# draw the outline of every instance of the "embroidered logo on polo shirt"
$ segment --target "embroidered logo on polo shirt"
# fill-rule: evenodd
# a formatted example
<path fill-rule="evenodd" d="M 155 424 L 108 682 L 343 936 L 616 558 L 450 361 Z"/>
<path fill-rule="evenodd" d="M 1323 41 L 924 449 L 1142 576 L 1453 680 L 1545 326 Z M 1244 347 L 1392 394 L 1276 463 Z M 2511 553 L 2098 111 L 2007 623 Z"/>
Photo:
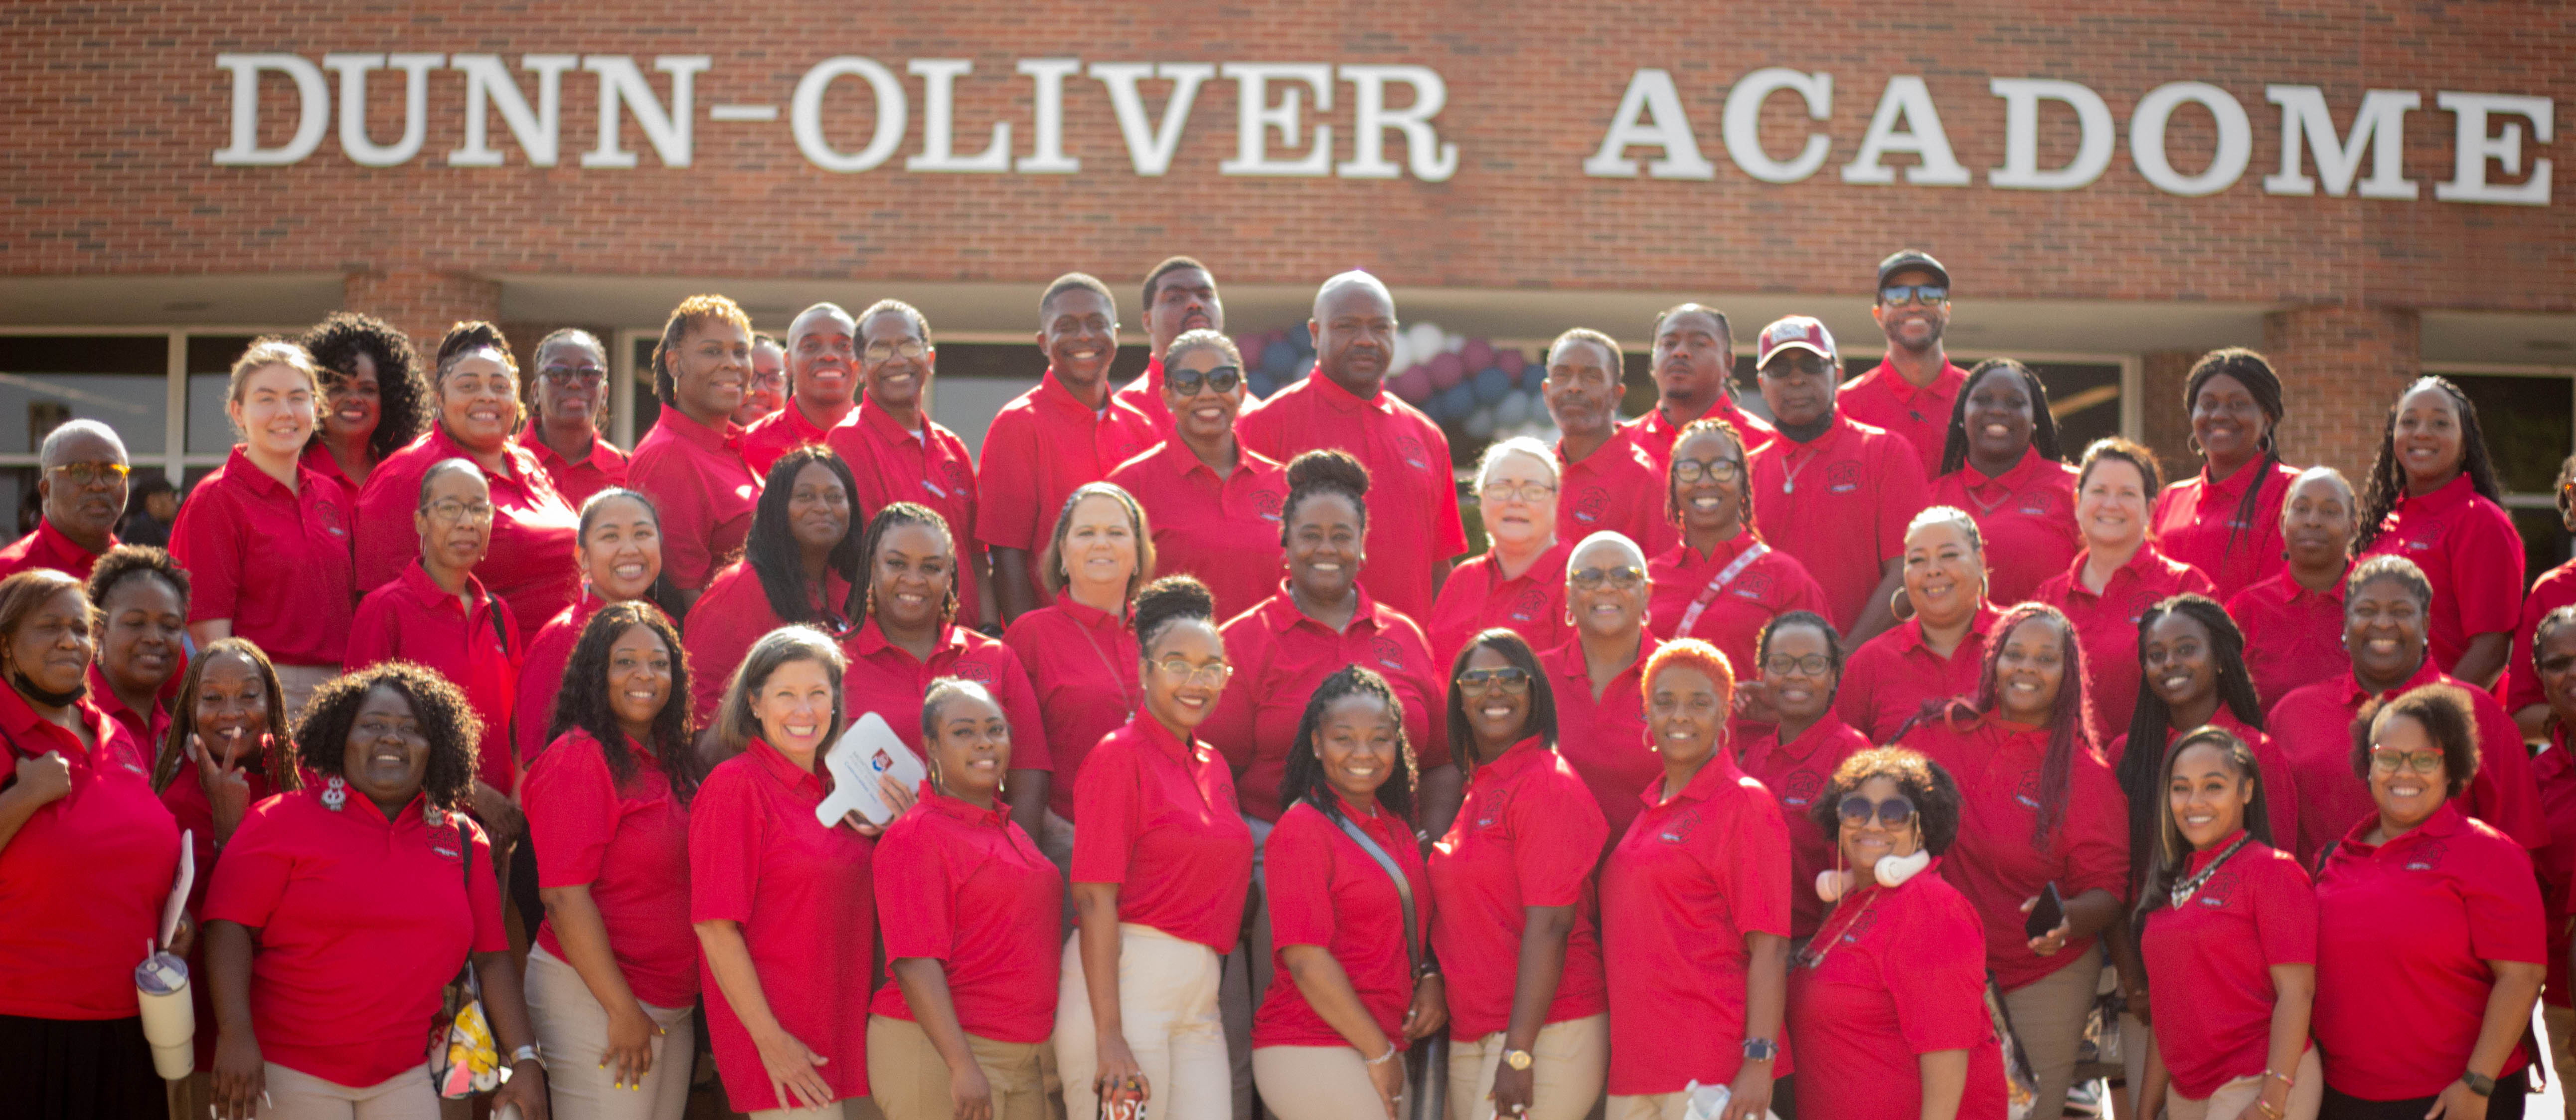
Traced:
<path fill-rule="evenodd" d="M 1609 496 L 1606 490 L 1596 486 L 1584 490 L 1572 510 L 1577 520 L 1587 525 L 1598 523 L 1606 512 Z"/>
<path fill-rule="evenodd" d="M 336 502 L 326 500 L 316 502 L 314 508 L 315 517 L 325 532 L 337 538 L 346 538 L 348 534 L 344 521 L 343 515 Z"/>
<path fill-rule="evenodd" d="M 981 663 L 961 661 L 951 668 L 954 675 L 966 681 L 988 686 L 994 683 L 991 668 Z"/>
<path fill-rule="evenodd" d="M 1273 521 L 1279 521 L 1282 515 L 1284 496 L 1282 492 L 1265 488 L 1254 491 L 1252 498 L 1254 509 L 1263 518 Z"/>
<path fill-rule="evenodd" d="M 1511 792 L 1509 787 L 1492 791 L 1481 798 L 1475 808 L 1474 828 L 1480 831 L 1495 831 L 1503 827 L 1505 812 L 1510 802 Z"/>
<path fill-rule="evenodd" d="M 2035 768 L 2023 774 L 2016 788 L 2015 799 L 2027 808 L 2036 810 L 2041 806 L 2038 798 L 2040 781 L 2040 773 Z"/>
<path fill-rule="evenodd" d="M 950 489 L 958 493 L 962 493 L 971 488 L 973 480 L 970 469 L 965 463 L 955 460 L 948 460 L 940 463 L 940 470 Z M 947 496 L 947 491 L 940 491 L 942 497 Z"/>
<path fill-rule="evenodd" d="M 1534 586 L 1524 588 L 1517 596 L 1509 612 L 1509 617 L 1516 622 L 1529 622 L 1539 618 L 1546 607 L 1545 594 L 1540 590 Z"/>
<path fill-rule="evenodd" d="M 2406 858 L 2405 869 L 2411 871 L 2428 871 L 2436 869 L 2441 865 L 2446 852 L 2446 845 L 2438 840 L 2426 840 L 2415 848 Z"/>
<path fill-rule="evenodd" d="M 1813 771 L 1799 770 L 1788 775 L 1781 784 L 1780 802 L 1784 805 L 1802 808 L 1810 805 L 1815 797 L 1821 790 L 1823 779 Z"/>
<path fill-rule="evenodd" d="M 1417 470 L 1427 469 L 1429 464 L 1427 451 L 1420 439 L 1412 435 L 1398 436 L 1396 443 L 1399 453 L 1411 467 Z"/>
<path fill-rule="evenodd" d="M 1863 477 L 1862 465 L 1853 459 L 1832 463 L 1827 467 L 1826 478 L 1828 492 L 1839 494 L 1855 492 L 1859 487 Z"/>
<path fill-rule="evenodd" d="M 1741 574 L 1728 592 L 1739 598 L 1758 602 L 1768 598 L 1774 585 L 1772 573 L 1760 571 L 1748 571 Z"/>
<path fill-rule="evenodd" d="M 2205 907 L 2218 908 L 2226 906 L 2232 896 L 2233 889 L 2240 881 L 2239 871 L 2232 867 L 2222 867 L 2200 886 L 2195 897 L 2198 904 Z"/>
<path fill-rule="evenodd" d="M 1856 944 L 1873 929 L 1878 917 L 1875 910 L 1864 910 L 1850 922 L 1841 938 L 1843 944 Z"/>
<path fill-rule="evenodd" d="M 1404 668 L 1403 650 L 1400 645 L 1385 636 L 1381 635 L 1371 639 L 1371 652 L 1373 657 L 1387 669 L 1401 672 Z"/>
<path fill-rule="evenodd" d="M 1700 823 L 1700 810 L 1691 806 L 1676 813 L 1666 821 L 1658 833 L 1657 838 L 1661 843 L 1674 844 L 1684 842 L 1694 833 Z"/>
<path fill-rule="evenodd" d="M 2019 504 L 2019 513 L 2032 516 L 2042 516 L 2047 514 L 2049 503 L 2046 491 L 2032 490 L 2016 495 L 2015 499 Z"/>
<path fill-rule="evenodd" d="M 2141 590 L 2134 593 L 2131 601 L 2128 621 L 2133 625 L 2138 624 L 2142 619 L 2144 614 L 2151 610 L 2160 599 L 2153 591 Z"/>
<path fill-rule="evenodd" d="M 448 862 L 462 862 L 463 854 L 455 847 L 453 830 L 448 830 L 441 834 L 434 834 L 428 845 L 433 854 Z"/>
<path fill-rule="evenodd" d="M 2403 539 L 2403 546 L 2410 551 L 2428 551 L 2437 546 L 2446 531 L 2446 524 L 2438 521 L 2429 521 L 2416 526 L 2411 526 Z"/>

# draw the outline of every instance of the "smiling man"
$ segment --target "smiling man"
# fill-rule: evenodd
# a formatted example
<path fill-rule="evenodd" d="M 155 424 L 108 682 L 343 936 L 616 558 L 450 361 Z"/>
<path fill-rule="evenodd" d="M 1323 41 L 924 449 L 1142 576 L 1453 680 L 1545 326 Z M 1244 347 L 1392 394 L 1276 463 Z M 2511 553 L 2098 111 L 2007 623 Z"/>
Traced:
<path fill-rule="evenodd" d="M 1208 268 L 1189 256 L 1172 256 L 1157 264 L 1148 274 L 1143 285 L 1143 316 L 1150 344 L 1148 367 L 1142 376 L 1116 392 L 1116 397 L 1140 411 L 1153 424 L 1153 442 L 1168 440 L 1173 436 L 1174 418 L 1163 400 L 1163 355 L 1175 338 L 1190 330 L 1224 331 L 1224 309 L 1214 280 Z"/>
<path fill-rule="evenodd" d="M 1927 484 L 1910 445 L 1882 429 L 1853 420 L 1837 409 L 1835 344 L 1824 324 L 1808 316 L 1791 316 L 1770 324 L 1760 335 L 1759 382 L 1780 436 L 1748 457 L 1756 521 L 1768 543 L 1801 561 L 1828 597 L 1836 625 L 1852 648 L 1894 624 L 1889 598 L 1901 584 L 1904 531 L 1912 516 L 1930 504 Z"/>
<path fill-rule="evenodd" d="M 1942 340 L 1950 315 L 1949 275 L 1939 261 L 1924 252 L 1908 249 L 1894 253 L 1880 263 L 1872 313 L 1888 341 L 1880 365 L 1841 386 L 1841 411 L 1856 421 L 1887 430 L 1905 439 L 1915 451 L 1927 478 L 1938 476 L 1948 422 L 1967 371 L 1948 362 Z"/>
<path fill-rule="evenodd" d="M 858 490 L 853 499 L 859 516 L 870 516 L 896 501 L 911 501 L 934 510 L 947 522 L 958 553 L 958 625 L 973 627 L 994 616 L 986 551 L 977 536 L 978 484 L 973 461 L 960 436 L 929 418 L 924 394 L 934 375 L 936 351 L 931 329 L 921 311 L 899 300 L 884 299 L 863 310 L 857 321 L 861 398 L 849 415 L 827 433 L 824 442 L 850 467 Z"/>
<path fill-rule="evenodd" d="M 40 447 L 40 474 L 36 491 L 42 508 L 38 528 L 0 551 L 0 579 L 26 570 L 51 569 L 86 581 L 100 555 L 118 543 L 112 532 L 127 503 L 129 462 L 126 450 L 113 428 L 95 420 L 77 419 L 62 423 L 46 436 Z"/>
<path fill-rule="evenodd" d="M 746 427 L 742 443 L 743 457 L 754 473 L 765 478 L 771 466 L 792 448 L 823 443 L 827 432 L 850 414 L 857 390 L 858 374 L 855 321 L 838 305 L 823 301 L 808 308 L 792 320 L 785 346 L 789 395 L 782 409 Z"/>
<path fill-rule="evenodd" d="M 1068 273 L 1051 283 L 1042 298 L 1036 340 L 1049 365 L 1039 384 L 1002 408 L 989 426 L 980 452 L 976 533 L 990 551 L 996 598 L 1004 623 L 1051 600 L 1033 569 L 1068 495 L 1083 485 L 1104 479 L 1110 470 L 1159 441 L 1149 420 L 1132 405 L 1114 398 L 1106 378 L 1116 352 L 1117 313 L 1112 295 L 1100 281 L 1084 273 Z"/>
<path fill-rule="evenodd" d="M 1682 303 L 1659 313 L 1652 323 L 1653 373 L 1658 389 L 1657 406 L 1624 427 L 1633 443 L 1651 458 L 1660 477 L 1681 430 L 1699 419 L 1711 416 L 1725 420 L 1738 429 L 1748 453 L 1772 441 L 1775 432 L 1770 424 L 1740 410 L 1728 389 L 1735 362 L 1729 321 L 1721 311 L 1696 303 Z"/>
<path fill-rule="evenodd" d="M 1563 468 L 1557 507 L 1557 540 L 1575 543 L 1600 530 L 1615 530 L 1630 538 L 1653 557 L 1677 541 L 1677 530 L 1663 515 L 1661 469 L 1652 456 L 1636 446 L 1615 420 L 1622 390 L 1622 359 L 1615 340 L 1597 330 L 1576 327 L 1559 335 L 1549 348 L 1541 396 L 1562 437 L 1555 449 Z"/>
<path fill-rule="evenodd" d="M 1315 298 L 1309 329 L 1316 343 L 1317 365 L 1310 376 L 1280 390 L 1241 417 L 1236 430 L 1244 445 L 1282 463 L 1309 449 L 1334 448 L 1353 454 L 1371 474 L 1361 584 L 1373 598 L 1416 620 L 1429 617 L 1438 588 L 1465 547 L 1449 447 L 1437 424 L 1384 389 L 1398 324 L 1391 294 L 1376 277 L 1354 270 L 1327 279 Z"/>

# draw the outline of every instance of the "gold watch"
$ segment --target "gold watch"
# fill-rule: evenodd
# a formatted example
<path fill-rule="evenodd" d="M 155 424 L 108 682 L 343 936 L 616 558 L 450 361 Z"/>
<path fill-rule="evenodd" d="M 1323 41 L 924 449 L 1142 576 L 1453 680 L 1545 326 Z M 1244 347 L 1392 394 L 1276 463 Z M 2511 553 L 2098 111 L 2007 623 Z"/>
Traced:
<path fill-rule="evenodd" d="M 1503 1063 L 1514 1071 L 1527 1071 L 1534 1065 L 1534 1057 L 1528 1050 L 1506 1049 L 1501 1056 Z"/>

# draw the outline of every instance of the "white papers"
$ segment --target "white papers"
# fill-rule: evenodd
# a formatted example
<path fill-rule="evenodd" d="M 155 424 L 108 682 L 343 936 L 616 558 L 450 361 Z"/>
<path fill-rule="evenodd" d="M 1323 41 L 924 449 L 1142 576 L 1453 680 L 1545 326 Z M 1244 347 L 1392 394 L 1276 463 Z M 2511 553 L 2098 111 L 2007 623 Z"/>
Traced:
<path fill-rule="evenodd" d="M 157 947 L 167 947 L 172 943 L 192 888 L 195 874 L 192 834 L 192 830 L 184 830 L 180 839 L 179 861 L 172 892 L 165 904 L 158 931 Z"/>
<path fill-rule="evenodd" d="M 817 806 L 816 817 L 826 828 L 838 824 L 847 813 L 855 811 L 870 824 L 880 826 L 890 823 L 897 813 L 885 801 L 878 788 L 879 775 L 890 775 L 903 789 L 914 789 L 926 778 L 927 770 L 920 758 L 901 742 L 881 716 L 873 712 L 863 713 L 827 753 L 825 764 L 835 783 L 832 793 Z"/>

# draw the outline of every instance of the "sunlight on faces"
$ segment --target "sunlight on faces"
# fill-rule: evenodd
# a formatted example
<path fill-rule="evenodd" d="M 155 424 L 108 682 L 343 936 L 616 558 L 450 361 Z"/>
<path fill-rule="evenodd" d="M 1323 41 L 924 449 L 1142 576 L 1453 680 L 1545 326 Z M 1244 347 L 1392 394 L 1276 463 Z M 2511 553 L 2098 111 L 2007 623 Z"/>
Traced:
<path fill-rule="evenodd" d="M 1569 434 L 1599 436 L 1608 434 L 1616 425 L 1616 407 L 1620 396 L 1622 367 L 1618 354 L 1606 352 L 1597 342 L 1577 337 L 1559 343 L 1551 354 L 1541 392 L 1547 410 L 1560 429 Z"/>
<path fill-rule="evenodd" d="M 684 328 L 678 349 L 670 357 L 674 396 L 683 411 L 702 422 L 726 420 L 742 404 L 752 368 L 751 338 L 744 326 L 716 315 L 704 315 Z"/>
<path fill-rule="evenodd" d="M 945 536 L 928 525 L 905 524 L 889 528 L 881 540 L 872 567 L 872 592 L 881 630 L 890 627 L 907 632 L 917 632 L 938 625 L 954 574 L 955 556 Z"/>
<path fill-rule="evenodd" d="M 240 393 L 226 403 L 227 418 L 253 448 L 267 455 L 289 458 L 299 455 L 314 431 L 318 421 L 312 383 L 302 371 L 283 363 L 271 363 L 247 374 L 242 380 Z"/>
<path fill-rule="evenodd" d="M 2214 464 L 2240 465 L 2259 454 L 2259 442 L 2269 429 L 2268 421 L 2250 390 L 2235 377 L 2222 373 L 2208 377 L 2190 403 L 2189 419 L 2193 435 L 2204 457 Z"/>
<path fill-rule="evenodd" d="M 1342 387 L 1362 395 L 1372 394 L 1389 371 L 1395 335 L 1399 325 L 1393 304 L 1383 287 L 1354 279 L 1328 284 L 1318 295 L 1308 327 L 1316 343 L 1319 370 Z"/>
<path fill-rule="evenodd" d="M 1831 647 L 1825 634 L 1812 625 L 1788 625 L 1774 630 L 1761 670 L 1772 708 L 1780 717 L 1802 723 L 1813 723 L 1829 710 L 1837 680 L 1831 665 Z"/>
<path fill-rule="evenodd" d="M 603 499 L 592 513 L 592 524 L 578 544 L 578 556 L 586 580 L 595 594 L 614 603 L 642 599 L 660 576 L 662 563 L 660 529 L 655 517 L 642 502 L 628 496 Z"/>
<path fill-rule="evenodd" d="M 2205 701 L 2216 692 L 2218 675 L 2211 632 L 2197 619 L 2180 611 L 2167 611 L 2144 634 L 2140 659 L 2147 687 L 2171 708 L 2187 707 Z"/>
<path fill-rule="evenodd" d="M 2110 551 L 2133 547 L 2144 540 L 2150 499 L 2143 474 L 2127 460 L 2105 456 L 2096 460 L 2080 482 L 2075 511 L 2077 524 L 2089 548 Z"/>
<path fill-rule="evenodd" d="M 1291 582 L 1311 600 L 1335 603 L 1351 591 L 1364 560 L 1364 527 L 1358 505 L 1340 493 L 1313 493 L 1298 503 L 1287 531 L 1287 553 Z"/>
<path fill-rule="evenodd" d="M 2421 665 L 2426 651 L 2426 617 L 2414 594 L 2399 580 L 2381 577 L 2357 586 L 2347 586 L 2343 643 L 2362 682 L 2380 688 L 2392 687 L 2410 677 Z"/>
<path fill-rule="evenodd" d="M 1123 503 L 1106 494 L 1095 494 L 1078 501 L 1066 518 L 1059 558 L 1070 586 L 1124 602 L 1128 581 L 1135 573 L 1138 561 L 1137 539 Z"/>
<path fill-rule="evenodd" d="M 1479 503 L 1487 533 L 1499 545 L 1520 549 L 1535 547 L 1553 536 L 1556 527 L 1559 496 L 1556 474 L 1548 465 L 1523 452 L 1513 451 L 1496 456 L 1478 481 Z"/>
<path fill-rule="evenodd" d="M 2283 531 L 2288 557 L 2295 565 L 2315 571 L 2342 565 L 2348 554 L 2348 546 L 2355 533 L 2357 519 L 2350 491 L 2329 476 L 2312 476 L 2295 482 L 2284 498 Z"/>
<path fill-rule="evenodd" d="M 175 589 L 157 575 L 137 575 L 120 581 L 101 606 L 105 621 L 97 652 L 100 669 L 117 690 L 131 692 L 157 692 L 179 669 L 185 633 L 186 606 Z"/>
<path fill-rule="evenodd" d="M 270 727 L 266 684 L 256 665 L 245 655 L 232 649 L 208 655 L 198 677 L 193 724 L 198 739 L 219 761 L 229 749 L 239 764 L 255 766 L 262 755 L 262 736 L 283 733 L 284 729 Z"/>
<path fill-rule="evenodd" d="M 486 347 L 467 352 L 453 361 L 438 384 L 442 424 L 452 439 L 463 447 L 481 453 L 497 451 L 506 443 L 520 419 L 517 379 L 500 350 Z"/>
<path fill-rule="evenodd" d="M 2400 398 L 2393 436 L 2394 449 L 2409 486 L 2431 486 L 2443 483 L 2462 468 L 2465 433 L 2456 401 L 2437 384 L 2419 383 Z"/>
<path fill-rule="evenodd" d="M 792 323 L 787 343 L 793 396 L 827 411 L 849 404 L 857 388 L 857 346 L 853 324 L 834 308 L 819 308 L 806 311 Z"/>
<path fill-rule="evenodd" d="M 488 484 L 478 471 L 450 470 L 439 473 L 426 489 L 422 508 L 415 511 L 415 522 L 425 567 L 467 573 L 488 554 L 493 518 Z"/>
<path fill-rule="evenodd" d="M 1315 747 L 1326 779 L 1345 800 L 1365 806 L 1395 771 L 1398 754 L 1397 739 L 1401 731 L 1397 717 L 1381 698 L 1363 693 L 1344 696 L 1327 705 L 1320 721 Z"/>
<path fill-rule="evenodd" d="M 928 748 L 930 766 L 938 787 L 951 796 L 972 801 L 987 801 L 998 795 L 1009 768 L 1011 752 L 1010 730 L 1004 714 L 993 702 L 973 692 L 954 692 L 941 702 Z"/>
<path fill-rule="evenodd" d="M 1881 858 L 1909 856 L 1922 847 L 1919 813 L 1901 825 L 1892 827 L 1882 822 L 1874 808 L 1866 819 L 1841 818 L 1838 840 L 1844 866 L 1856 869 L 1874 869 Z M 1875 806 L 1888 800 L 1905 796 L 1895 779 L 1881 775 L 1864 780 L 1853 792 Z"/>
<path fill-rule="evenodd" d="M 595 424 L 606 406 L 609 392 L 605 355 L 578 340 L 565 339 L 545 348 L 538 357 L 535 384 L 540 414 L 550 421 L 578 422 L 585 425 Z"/>
<path fill-rule="evenodd" d="M 1658 324 L 1653 353 L 1654 375 L 1661 399 L 1685 407 L 1716 400 L 1732 373 L 1734 360 L 1730 340 L 1715 317 L 1703 311 L 1686 311 L 1671 315 Z"/>
<path fill-rule="evenodd" d="M 836 693 L 827 665 L 817 659 L 801 658 L 780 664 L 749 698 L 749 710 L 767 743 L 792 757 L 808 756 L 821 749 L 833 729 Z"/>
<path fill-rule="evenodd" d="M 2216 745 L 2204 742 L 2191 745 L 2172 758 L 2167 778 L 2168 807 L 2178 832 L 2196 849 L 2205 849 L 2242 827 L 2253 794 L 2252 777 L 2236 771 L 2227 754 Z"/>
<path fill-rule="evenodd" d="M 1743 494 L 1748 480 L 1746 458 L 1741 448 L 1721 432 L 1705 431 L 1681 439 L 1674 448 L 1666 477 L 1686 531 L 1724 535 L 1740 526 L 1743 516 Z"/>
<path fill-rule="evenodd" d="M 372 356 L 361 350 L 352 354 L 350 371 L 324 371 L 325 409 L 320 418 L 326 436 L 335 441 L 362 441 L 371 436 L 380 423 L 382 399 L 378 368 Z"/>
<path fill-rule="evenodd" d="M 79 587 L 64 587 L 24 617 L 6 647 L 7 667 L 49 693 L 66 693 L 81 687 L 95 651 L 87 601 Z"/>
<path fill-rule="evenodd" d="M 1185 396 L 1179 393 L 1167 370 L 1162 396 L 1165 407 L 1174 417 L 1177 430 L 1186 438 L 1202 443 L 1210 443 L 1229 436 L 1240 413 L 1247 389 L 1239 373 L 1234 384 L 1221 393 L 1206 381 L 1205 375 L 1222 366 L 1233 364 L 1223 350 L 1214 346 L 1197 346 L 1184 353 L 1175 368 L 1202 377 L 1194 392 Z"/>
<path fill-rule="evenodd" d="M 1057 379 L 1071 388 L 1089 388 L 1102 384 L 1115 357 L 1117 320 L 1113 304 L 1089 288 L 1075 287 L 1058 292 L 1043 309 L 1042 326 L 1035 338 Z"/>
<path fill-rule="evenodd" d="M 2563 624 L 2549 630 L 2537 640 L 2538 674 L 2545 700 L 2562 727 L 2576 728 L 2576 625 Z"/>
<path fill-rule="evenodd" d="M 1509 674 L 1490 676 L 1473 683 L 1463 680 L 1452 684 L 1460 691 L 1461 705 L 1481 754 L 1485 757 L 1523 737 L 1531 707 L 1531 683 L 1526 676 L 1518 676 L 1519 688 L 1512 687 Z M 1488 645 L 1474 646 L 1463 664 L 1463 672 L 1496 674 L 1519 671 L 1504 654 Z"/>
<path fill-rule="evenodd" d="M 1669 762 L 1692 766 L 1708 759 L 1723 742 L 1729 700 L 1710 677 L 1693 666 L 1675 664 L 1662 669 L 1649 684 L 1646 719 L 1656 749 Z"/>
<path fill-rule="evenodd" d="M 380 684 L 369 690 L 358 707 L 343 749 L 342 773 L 348 785 L 380 808 L 399 809 L 419 793 L 425 777 L 430 746 L 410 701 L 395 687 Z"/>
<path fill-rule="evenodd" d="M 792 536 L 800 547 L 809 553 L 825 553 L 848 536 L 852 520 L 852 500 L 839 475 L 823 462 L 812 462 L 799 469 L 794 477 L 787 511 Z"/>
<path fill-rule="evenodd" d="M 124 449 L 93 430 L 75 429 L 55 444 L 50 455 L 45 455 L 37 484 L 43 519 L 62 531 L 103 551 L 117 521 L 123 517 L 129 494 L 129 476 L 110 468 L 129 465 Z M 85 468 L 92 480 L 86 483 L 75 481 L 70 471 Z"/>
<path fill-rule="evenodd" d="M 1225 650 L 1215 626 L 1206 619 L 1183 619 L 1166 624 L 1155 636 L 1153 644 L 1143 651 L 1143 679 L 1146 708 L 1169 727 L 1186 731 L 1198 727 L 1211 713 L 1225 686 Z"/>
<path fill-rule="evenodd" d="M 1951 522 L 1933 522 L 1910 529 L 1904 540 L 1902 575 L 1904 591 L 1918 619 L 1926 626 L 1939 627 L 1955 626 L 1974 616 L 1985 596 L 1985 573 L 1982 553 L 1962 528 Z"/>
<path fill-rule="evenodd" d="M 1775 352 L 1769 361 L 1760 367 L 1757 380 L 1763 396 L 1774 415 L 1776 424 L 1787 427 L 1802 427 L 1831 419 L 1835 410 L 1837 363 L 1806 349 L 1785 349 Z"/>
<path fill-rule="evenodd" d="M 1968 390 L 1962 420 L 1970 452 L 1987 463 L 2007 464 L 2018 461 L 2030 446 L 2035 432 L 2034 403 L 2021 376 L 2008 367 L 1995 367 L 1974 382 Z"/>
<path fill-rule="evenodd" d="M 1155 352 L 1160 353 L 1179 335 L 1195 329 L 1224 330 L 1223 306 L 1212 277 L 1204 269 L 1184 266 L 1172 269 L 1155 280 L 1152 302 L 1144 309 L 1145 324 Z"/>
<path fill-rule="evenodd" d="M 863 355 L 860 370 L 868 400 L 882 407 L 911 410 L 920 406 L 923 390 L 933 373 L 936 349 L 928 348 L 909 315 L 891 310 L 877 312 L 861 325 L 859 342 Z M 921 354 L 908 357 L 901 352 L 907 342 L 921 346 Z"/>
<path fill-rule="evenodd" d="M 1578 550 L 1571 560 L 1567 594 L 1568 608 L 1578 628 L 1589 637 L 1613 637 L 1634 635 L 1639 629 L 1651 591 L 1641 562 L 1627 549 L 1612 541 L 1601 541 Z M 1595 577 L 1588 580 L 1586 572 L 1595 573 Z"/>
<path fill-rule="evenodd" d="M 2410 829 L 2430 817 L 2448 799 L 2442 747 L 2421 722 L 2409 715 L 2389 714 L 2380 719 L 2371 736 L 2370 790 L 2384 823 L 2399 830 Z M 2432 761 L 2429 771 L 2420 768 L 2429 754 Z"/>

